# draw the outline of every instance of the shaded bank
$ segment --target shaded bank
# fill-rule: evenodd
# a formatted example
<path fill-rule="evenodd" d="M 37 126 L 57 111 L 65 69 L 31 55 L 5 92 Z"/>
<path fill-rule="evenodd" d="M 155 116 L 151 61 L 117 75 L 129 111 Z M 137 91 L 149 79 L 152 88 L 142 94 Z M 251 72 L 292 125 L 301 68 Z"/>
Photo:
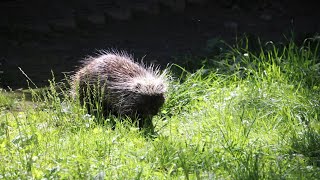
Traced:
<path fill-rule="evenodd" d="M 168 63 L 176 62 L 183 65 L 183 56 L 199 56 L 210 55 L 215 47 L 217 40 L 222 39 L 233 45 L 237 37 L 245 33 L 251 37 L 260 37 L 266 41 L 285 41 L 285 36 L 290 37 L 293 29 L 298 42 L 320 31 L 318 21 L 319 13 L 313 4 L 292 3 L 285 1 L 268 2 L 258 1 L 254 4 L 249 0 L 242 4 L 237 1 L 193 1 L 185 1 L 184 6 L 180 4 L 172 5 L 159 2 L 156 6 L 157 11 L 153 9 L 151 5 L 138 9 L 137 1 L 130 1 L 131 5 L 122 0 L 122 4 L 108 3 L 114 1 L 106 1 L 101 5 L 98 0 L 90 1 L 90 5 L 84 0 L 78 3 L 72 2 L 56 1 L 48 3 L 33 1 L 8 1 L 0 3 L 1 18 L 0 25 L 0 88 L 9 86 L 14 89 L 23 87 L 27 87 L 26 79 L 17 67 L 21 67 L 30 78 L 39 86 L 47 85 L 47 79 L 51 79 L 51 69 L 59 81 L 64 77 L 63 72 L 71 73 L 79 63 L 79 60 L 88 55 L 93 55 L 97 50 L 113 48 L 126 50 L 134 54 L 139 59 L 146 55 L 145 60 L 160 64 L 164 67 Z M 119 7 L 112 13 L 106 13 L 107 7 L 112 8 Z M 131 15 L 124 17 L 126 13 Z"/>

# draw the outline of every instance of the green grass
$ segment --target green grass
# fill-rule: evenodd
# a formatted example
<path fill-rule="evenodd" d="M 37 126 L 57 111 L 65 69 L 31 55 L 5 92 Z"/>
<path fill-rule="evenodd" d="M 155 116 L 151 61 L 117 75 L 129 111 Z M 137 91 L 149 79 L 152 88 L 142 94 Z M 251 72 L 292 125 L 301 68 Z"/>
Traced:
<path fill-rule="evenodd" d="M 51 87 L 47 89 L 45 95 L 32 91 L 34 103 L 31 105 L 24 100 L 20 100 L 18 110 L 13 107 L 18 106 L 4 92 L 0 90 L 0 178 L 11 179 L 167 179 L 316 179 L 320 177 L 320 73 L 319 46 L 311 46 L 306 42 L 301 48 L 292 43 L 282 47 L 277 47 L 272 44 L 261 46 L 261 52 L 249 52 L 245 45 L 234 48 L 229 52 L 212 59 L 206 59 L 210 67 L 204 67 L 193 73 L 186 72 L 180 67 L 181 75 L 172 78 L 167 101 L 158 116 L 153 119 L 157 136 L 148 136 L 126 120 L 118 121 L 114 130 L 107 124 L 98 124 L 95 117 L 88 115 L 83 107 L 79 105 L 78 101 L 70 98 L 67 91 L 56 91 L 54 80 Z M 114 117 L 108 117 L 107 121 L 114 120 Z M 172 72 L 178 66 L 172 66 Z"/>

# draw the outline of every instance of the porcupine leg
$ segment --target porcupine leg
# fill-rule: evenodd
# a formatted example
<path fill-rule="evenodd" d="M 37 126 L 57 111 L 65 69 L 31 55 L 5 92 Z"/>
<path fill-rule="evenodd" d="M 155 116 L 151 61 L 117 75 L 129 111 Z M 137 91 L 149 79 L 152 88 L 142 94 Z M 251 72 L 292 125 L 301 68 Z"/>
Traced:
<path fill-rule="evenodd" d="M 147 134 L 154 134 L 154 127 L 152 122 L 152 118 L 150 117 L 146 118 L 139 118 L 138 121 L 138 125 L 140 130 L 145 129 Z"/>

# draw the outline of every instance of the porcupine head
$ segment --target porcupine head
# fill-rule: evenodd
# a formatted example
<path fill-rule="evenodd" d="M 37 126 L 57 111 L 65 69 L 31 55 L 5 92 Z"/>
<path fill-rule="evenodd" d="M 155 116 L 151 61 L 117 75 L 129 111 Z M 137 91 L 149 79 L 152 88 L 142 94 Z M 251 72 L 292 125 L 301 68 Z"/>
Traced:
<path fill-rule="evenodd" d="M 158 113 L 165 100 L 165 94 L 167 90 L 166 71 L 160 74 L 158 69 L 154 69 L 152 66 L 145 68 L 145 72 L 133 77 L 128 81 L 126 81 L 128 89 L 127 93 L 123 93 L 121 98 L 119 101 L 124 106 L 118 108 L 125 111 L 119 114 L 127 114 L 130 116 L 134 116 L 133 112 L 140 118 L 145 120 L 149 120 Z M 131 111 L 128 113 L 124 112 L 126 111 Z"/>

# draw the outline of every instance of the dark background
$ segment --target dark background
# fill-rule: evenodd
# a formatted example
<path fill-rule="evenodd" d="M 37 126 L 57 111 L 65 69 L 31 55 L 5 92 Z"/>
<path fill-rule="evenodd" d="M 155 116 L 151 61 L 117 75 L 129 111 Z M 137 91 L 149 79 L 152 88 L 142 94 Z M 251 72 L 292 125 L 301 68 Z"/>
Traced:
<path fill-rule="evenodd" d="M 18 68 L 19 66 L 32 80 L 39 87 L 47 85 L 51 75 L 51 69 L 58 81 L 64 77 L 63 73 L 70 74 L 79 66 L 79 61 L 87 55 L 94 55 L 99 49 L 112 49 L 125 50 L 133 54 L 137 60 L 146 55 L 145 61 L 161 64 L 163 68 L 169 63 L 183 63 L 183 56 L 209 56 L 208 46 L 220 38 L 230 44 L 235 43 L 236 39 L 244 35 L 255 38 L 260 37 L 263 42 L 267 41 L 282 42 L 294 35 L 295 40 L 300 44 L 305 38 L 313 36 L 319 32 L 320 26 L 320 12 L 316 3 L 300 1 L 278 0 L 279 1 L 255 0 L 171 0 L 54 0 L 47 1 L 41 0 L 8 0 L 0 2 L 0 87 L 14 89 L 27 87 L 26 78 Z"/>

